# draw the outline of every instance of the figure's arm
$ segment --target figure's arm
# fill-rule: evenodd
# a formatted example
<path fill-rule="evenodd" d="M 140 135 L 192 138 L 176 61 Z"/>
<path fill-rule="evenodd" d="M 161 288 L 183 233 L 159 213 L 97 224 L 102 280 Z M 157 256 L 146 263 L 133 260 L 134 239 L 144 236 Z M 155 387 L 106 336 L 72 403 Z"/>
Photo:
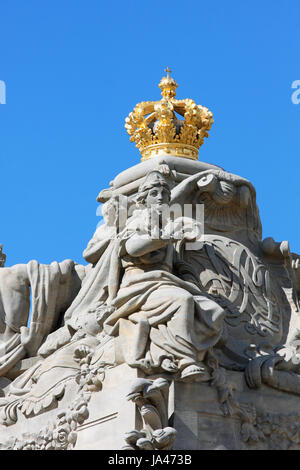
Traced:
<path fill-rule="evenodd" d="M 172 204 L 184 202 L 187 196 L 193 191 L 197 189 L 197 179 L 199 179 L 199 174 L 195 174 L 197 175 L 192 175 L 192 176 L 185 179 L 176 186 L 171 190 L 171 202 Z"/>
<path fill-rule="evenodd" d="M 246 179 L 219 169 L 210 169 L 193 175 L 187 178 L 177 185 L 171 192 L 171 204 L 179 203 L 183 204 L 190 195 L 193 191 L 196 195 L 203 192 L 211 193 L 212 197 L 217 203 L 222 205 L 231 202 L 232 198 L 236 196 L 239 207 L 245 208 L 249 205 L 249 201 L 251 197 L 251 193 L 255 196 L 255 190 L 251 183 Z M 232 196 L 226 197 L 220 196 L 224 190 L 220 185 L 225 182 L 232 186 Z"/>
<path fill-rule="evenodd" d="M 216 185 L 217 177 L 219 170 L 213 169 L 200 172 L 195 174 L 185 179 L 175 187 L 171 191 L 171 204 L 180 203 L 184 203 L 187 196 L 188 196 L 194 191 L 213 191 Z"/>
<path fill-rule="evenodd" d="M 83 257 L 88 263 L 95 264 L 100 258 L 104 251 L 107 246 L 108 240 L 107 238 L 103 239 L 100 239 L 95 235 L 91 241 L 89 243 L 87 247 L 83 252 Z"/>
<path fill-rule="evenodd" d="M 131 256 L 135 257 L 139 257 L 151 252 L 158 250 L 173 242 L 170 240 L 156 239 L 152 239 L 148 236 L 144 235 L 135 234 L 126 241 L 125 246 L 126 252 Z"/>
<path fill-rule="evenodd" d="M 194 240 L 195 235 L 191 233 L 191 219 L 182 217 L 178 217 L 175 221 L 169 220 L 161 230 L 159 238 L 151 238 L 151 235 L 144 232 L 136 232 L 128 238 L 124 246 L 126 252 L 133 257 L 138 257 L 143 256 L 148 253 L 156 251 L 180 240 L 190 241 Z"/>

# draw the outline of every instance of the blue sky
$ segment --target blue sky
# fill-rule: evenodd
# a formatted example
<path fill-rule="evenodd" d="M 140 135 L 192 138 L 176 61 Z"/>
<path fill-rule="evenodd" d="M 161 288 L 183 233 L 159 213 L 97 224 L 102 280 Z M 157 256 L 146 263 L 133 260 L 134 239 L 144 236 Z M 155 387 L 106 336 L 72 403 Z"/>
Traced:
<path fill-rule="evenodd" d="M 177 92 L 179 98 L 189 97 L 213 111 L 215 123 L 199 154 L 200 160 L 213 163 L 249 179 L 255 186 L 263 227 L 263 237 L 273 236 L 276 241 L 289 240 L 292 251 L 300 253 L 299 189 L 300 165 L 300 106 L 292 103 L 292 82 L 300 79 L 299 33 L 300 6 L 298 1 L 259 0 L 245 1 L 161 1 L 43 0 L 12 0 L 0 3 L 0 79 L 6 82 L 6 105 L 0 105 L 0 167 L 1 183 L 0 240 L 7 255 L 7 266 L 35 259 L 43 263 L 69 258 L 82 263 L 82 252 L 93 233 L 98 222 L 96 195 L 121 171 L 139 162 L 139 153 L 124 130 L 124 119 L 139 101 L 160 99 L 158 84 L 166 66 L 170 67 L 179 86 Z"/>

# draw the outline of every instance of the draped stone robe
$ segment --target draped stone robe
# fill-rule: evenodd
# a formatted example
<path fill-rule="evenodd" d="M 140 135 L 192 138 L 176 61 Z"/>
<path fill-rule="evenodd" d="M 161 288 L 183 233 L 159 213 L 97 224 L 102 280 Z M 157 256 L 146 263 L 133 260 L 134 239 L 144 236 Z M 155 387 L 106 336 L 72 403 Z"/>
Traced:
<path fill-rule="evenodd" d="M 153 367 L 159 366 L 164 358 L 168 358 L 174 361 L 180 370 L 187 366 L 203 360 L 207 351 L 217 343 L 222 333 L 222 322 L 224 315 L 223 309 L 207 295 L 202 293 L 193 283 L 185 281 L 172 273 L 174 269 L 175 250 L 172 244 L 139 257 L 130 256 L 125 249 L 126 241 L 139 232 L 141 225 L 141 220 L 147 220 L 147 210 L 135 212 L 128 222 L 120 242 L 125 252 L 121 260 L 124 273 L 116 297 L 111 301 L 111 305 L 116 309 L 104 323 L 104 329 L 110 335 L 119 336 L 122 352 L 127 363 L 132 364 L 143 358 L 147 358 Z"/>

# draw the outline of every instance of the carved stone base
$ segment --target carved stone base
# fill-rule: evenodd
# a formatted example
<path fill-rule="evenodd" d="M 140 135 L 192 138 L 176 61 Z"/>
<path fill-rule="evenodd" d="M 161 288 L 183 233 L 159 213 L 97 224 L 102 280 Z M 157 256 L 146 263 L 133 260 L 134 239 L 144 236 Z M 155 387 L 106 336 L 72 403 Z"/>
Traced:
<path fill-rule="evenodd" d="M 258 390 L 252 390 L 248 388 L 241 372 L 227 372 L 227 383 L 232 387 L 235 403 L 230 411 L 220 405 L 220 396 L 215 388 L 207 384 L 188 384 L 174 383 L 174 416 L 173 425 L 177 431 L 177 437 L 173 449 L 230 450 L 237 450 L 300 449 L 300 397 L 264 386 Z M 227 410 L 229 416 L 225 415 Z"/>
<path fill-rule="evenodd" d="M 77 429 L 77 441 L 74 450 L 90 449 L 103 450 L 120 449 L 125 445 L 124 436 L 129 429 L 135 429 L 137 425 L 137 414 L 135 404 L 125 399 L 131 383 L 137 376 L 137 370 L 129 367 L 125 364 L 123 364 L 107 371 L 105 380 L 101 391 L 92 394 L 88 407 L 89 413 L 89 417 Z"/>
<path fill-rule="evenodd" d="M 10 426 L 0 426 L 0 437 L 1 449 L 58 449 L 65 450 L 94 449 L 98 450 L 145 449 L 208 450 L 295 449 L 300 450 L 300 397 L 264 386 L 257 390 L 249 389 L 241 372 L 226 372 L 226 382 L 221 380 L 208 383 L 195 383 L 169 382 L 168 377 L 140 377 L 137 370 L 124 364 L 106 370 L 102 389 L 88 394 L 78 395 L 78 385 L 73 380 L 67 386 L 63 397 L 54 403 L 52 408 L 35 416 L 27 417 L 19 412 L 17 423 Z"/>
<path fill-rule="evenodd" d="M 72 379 L 67 385 L 63 397 L 52 404 L 51 409 L 34 416 L 26 417 L 19 410 L 17 423 L 10 426 L 0 425 L 0 449 L 61 450 L 96 449 L 119 449 L 125 444 L 124 436 L 127 431 L 136 427 L 136 405 L 125 399 L 130 385 L 137 377 L 137 370 L 123 364 L 106 370 L 104 383 L 101 390 L 90 393 L 85 393 L 80 396 L 78 392 L 78 384 Z"/>

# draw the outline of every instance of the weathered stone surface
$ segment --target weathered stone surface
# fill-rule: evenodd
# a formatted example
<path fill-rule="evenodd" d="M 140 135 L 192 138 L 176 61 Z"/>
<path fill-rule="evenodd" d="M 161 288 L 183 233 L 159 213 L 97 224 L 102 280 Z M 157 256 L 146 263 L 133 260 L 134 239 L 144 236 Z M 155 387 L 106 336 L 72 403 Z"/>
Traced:
<path fill-rule="evenodd" d="M 125 444 L 124 437 L 127 431 L 131 429 L 135 429 L 137 425 L 137 414 L 134 403 L 126 400 L 126 393 L 130 386 L 137 376 L 137 370 L 128 367 L 125 363 L 107 371 L 106 376 L 101 392 L 92 395 L 88 406 L 89 416 L 82 424 L 77 427 L 77 441 L 75 446 L 75 450 L 86 449 L 121 449 Z"/>
<path fill-rule="evenodd" d="M 0 243 L 0 267 L 4 267 L 4 265 L 6 260 L 6 256 L 3 252 L 3 247 Z"/>
<path fill-rule="evenodd" d="M 227 372 L 228 385 L 233 388 L 236 403 L 233 407 L 232 414 L 225 415 L 226 410 L 220 406 L 218 393 L 215 388 L 207 384 L 181 384 L 175 382 L 174 425 L 178 433 L 174 449 L 228 450 L 268 450 L 281 449 L 300 450 L 300 415 L 298 411 L 299 397 L 279 391 L 275 391 L 263 385 L 260 390 L 250 390 L 247 385 L 241 372 Z"/>
<path fill-rule="evenodd" d="M 103 224 L 99 226 L 83 252 L 87 264 L 83 266 L 71 260 L 43 265 L 36 261 L 4 268 L 5 256 L 0 250 L 0 442 L 2 449 L 115 449 L 144 450 L 193 449 L 280 449 L 300 448 L 298 407 L 300 398 L 300 368 L 299 255 L 291 253 L 288 241 L 278 242 L 270 237 L 263 240 L 255 189 L 249 181 L 213 165 L 195 161 L 195 152 L 202 144 L 212 123 L 212 113 L 189 100 L 174 100 L 176 84 L 168 75 L 163 81 L 164 99 L 152 106 L 153 113 L 148 121 L 142 116 L 150 110 L 144 102 L 129 117 L 126 125 L 130 135 L 134 135 L 145 161 L 117 175 L 108 188 L 101 191 L 97 199 L 103 203 Z M 185 123 L 176 118 L 174 110 L 183 116 Z"/>

